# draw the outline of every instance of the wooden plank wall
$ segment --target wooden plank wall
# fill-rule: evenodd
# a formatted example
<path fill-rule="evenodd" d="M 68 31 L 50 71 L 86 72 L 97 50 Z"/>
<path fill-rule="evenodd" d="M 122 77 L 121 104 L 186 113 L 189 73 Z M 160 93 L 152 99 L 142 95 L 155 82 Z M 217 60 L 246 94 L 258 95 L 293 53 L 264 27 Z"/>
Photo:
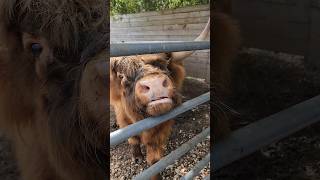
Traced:
<path fill-rule="evenodd" d="M 320 37 L 320 0 L 232 0 L 232 15 L 239 21 L 245 46 L 284 52 L 301 55 L 305 56 L 306 61 L 320 68 L 320 51 L 319 47 Z"/>
<path fill-rule="evenodd" d="M 233 16 L 239 21 L 245 45 L 248 46 L 285 52 L 296 54 L 304 54 L 308 45 L 309 17 L 308 8 L 305 8 L 307 0 L 233 0 L 232 3 Z"/>
<path fill-rule="evenodd" d="M 200 6 L 195 6 L 157 12 L 147 12 L 135 14 L 123 15 L 115 16 L 111 17 L 110 26 L 111 36 L 111 42 L 128 41 L 190 41 L 197 37 L 204 27 L 207 22 L 210 15 L 210 9 L 209 5 L 202 5 Z M 210 50 L 202 50 L 197 52 L 185 60 L 185 66 L 187 71 L 187 75 L 190 76 L 204 79 L 208 82 L 210 82 L 210 63 L 209 59 L 210 55 Z"/>

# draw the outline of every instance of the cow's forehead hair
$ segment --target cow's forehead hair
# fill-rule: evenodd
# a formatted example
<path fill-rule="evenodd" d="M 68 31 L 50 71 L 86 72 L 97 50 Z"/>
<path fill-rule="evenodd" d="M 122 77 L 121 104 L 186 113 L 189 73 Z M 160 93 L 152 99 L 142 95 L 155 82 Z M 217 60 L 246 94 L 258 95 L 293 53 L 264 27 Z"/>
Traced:
<path fill-rule="evenodd" d="M 167 65 L 167 61 L 163 58 L 156 55 L 149 55 L 151 56 L 145 55 L 140 55 L 136 56 L 125 56 L 121 57 L 111 58 L 111 61 L 114 61 L 113 66 L 113 70 L 124 75 L 135 79 L 144 75 L 160 73 L 164 73 L 167 74 L 163 67 Z"/>
<path fill-rule="evenodd" d="M 102 4 L 105 4 L 106 0 L 0 0 L 0 21 L 3 22 L 5 27 L 18 32 L 25 32 L 45 37 L 51 46 L 74 51 L 81 51 L 87 46 L 86 43 L 94 38 L 95 34 L 101 33 L 105 34 L 109 32 L 107 25 L 108 9 Z"/>
<path fill-rule="evenodd" d="M 143 62 L 138 60 L 133 56 L 125 56 L 121 57 L 117 57 L 111 58 L 111 63 L 113 67 L 112 66 L 113 71 L 120 73 L 127 76 L 132 76 L 138 72 L 141 68 L 143 66 Z"/>

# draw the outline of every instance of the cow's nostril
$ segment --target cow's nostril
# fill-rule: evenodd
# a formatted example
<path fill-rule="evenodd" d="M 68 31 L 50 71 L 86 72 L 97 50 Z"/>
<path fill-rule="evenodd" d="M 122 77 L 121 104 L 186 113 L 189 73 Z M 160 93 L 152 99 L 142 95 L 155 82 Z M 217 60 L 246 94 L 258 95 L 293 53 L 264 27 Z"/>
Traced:
<path fill-rule="evenodd" d="M 168 87 L 168 83 L 167 79 L 165 79 L 162 84 L 164 88 L 165 87 Z"/>
<path fill-rule="evenodd" d="M 142 93 L 147 93 L 150 89 L 150 87 L 145 85 L 142 85 L 140 86 L 141 90 Z"/>

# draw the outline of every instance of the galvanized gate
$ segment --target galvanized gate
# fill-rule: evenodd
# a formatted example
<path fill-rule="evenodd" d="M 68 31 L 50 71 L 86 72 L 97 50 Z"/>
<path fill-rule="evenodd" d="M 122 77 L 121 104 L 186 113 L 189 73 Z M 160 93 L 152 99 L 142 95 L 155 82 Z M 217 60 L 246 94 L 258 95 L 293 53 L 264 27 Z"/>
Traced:
<path fill-rule="evenodd" d="M 110 44 L 110 57 L 143 54 L 148 54 L 166 52 L 170 52 L 185 51 L 210 49 L 210 41 L 184 42 L 179 41 L 161 42 L 143 42 L 121 43 Z M 139 134 L 143 131 L 154 127 L 174 117 L 210 100 L 210 91 L 195 98 L 185 102 L 168 113 L 157 117 L 150 117 L 128 126 L 110 133 L 110 146 L 112 147 L 125 141 L 131 137 Z M 208 127 L 199 134 L 188 141 L 153 165 L 136 176 L 135 179 L 138 180 L 150 179 L 150 177 L 162 171 L 168 166 L 172 164 L 179 158 L 195 147 L 200 142 L 209 136 L 210 128 Z M 183 180 L 192 179 L 209 163 L 210 157 L 210 152 L 197 165 L 182 178 Z M 208 176 L 204 179 L 210 179 Z"/>

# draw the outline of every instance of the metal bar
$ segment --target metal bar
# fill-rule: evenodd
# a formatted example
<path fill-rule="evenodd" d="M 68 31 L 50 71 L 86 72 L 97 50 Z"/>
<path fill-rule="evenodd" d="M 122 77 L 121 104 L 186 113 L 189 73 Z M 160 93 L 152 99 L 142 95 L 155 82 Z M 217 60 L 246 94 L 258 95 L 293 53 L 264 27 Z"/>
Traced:
<path fill-rule="evenodd" d="M 320 121 L 320 95 L 315 97 L 275 114 L 233 132 L 228 138 L 222 141 L 218 142 L 214 145 L 212 155 L 213 166 L 214 171 L 215 171 L 237 160 L 246 156 L 267 145 L 277 141 L 310 125 L 319 121 Z"/>
<path fill-rule="evenodd" d="M 193 180 L 193 177 L 197 176 L 202 169 L 209 163 L 210 159 L 210 153 L 208 153 L 201 161 L 196 164 L 192 170 L 188 172 L 185 176 L 184 176 L 179 180 Z"/>
<path fill-rule="evenodd" d="M 189 151 L 200 142 L 208 136 L 210 132 L 210 128 L 206 128 L 206 129 L 201 132 L 201 133 L 197 135 L 187 142 L 181 145 L 180 147 L 173 151 L 169 154 L 156 163 L 154 164 L 150 167 L 142 172 L 133 179 L 137 180 L 149 180 L 151 176 L 152 176 L 160 172 L 164 169 L 169 165 L 174 163 L 175 161 L 176 160 L 185 154 Z"/>
<path fill-rule="evenodd" d="M 199 50 L 209 49 L 210 47 L 210 42 L 208 41 L 195 41 L 167 42 L 162 42 L 156 41 L 158 42 L 154 42 L 150 41 L 152 42 L 143 42 L 139 43 L 135 42 L 121 43 L 114 43 L 110 44 L 110 55 L 111 57 L 122 56 L 134 55 L 145 54 L 164 53 L 169 52 L 188 51 Z"/>
<path fill-rule="evenodd" d="M 140 43 L 138 44 L 145 43 L 176 43 L 187 42 L 185 41 L 152 41 L 154 40 L 150 41 L 150 40 L 148 41 L 111 41 L 110 45 L 111 44 L 120 44 L 129 43 L 129 44 L 136 43 Z M 189 42 L 202 42 L 200 41 L 186 41 Z"/>
<path fill-rule="evenodd" d="M 149 129 L 158 125 L 168 120 L 173 118 L 178 115 L 187 111 L 193 108 L 210 100 L 210 92 L 201 95 L 184 103 L 171 111 L 170 112 L 160 116 L 156 117 L 150 117 L 143 120 L 139 121 L 124 128 L 119 129 L 111 133 L 110 134 L 110 145 L 111 147 L 121 143 L 122 142 L 128 139 L 128 138 L 139 134 L 146 129 Z"/>

